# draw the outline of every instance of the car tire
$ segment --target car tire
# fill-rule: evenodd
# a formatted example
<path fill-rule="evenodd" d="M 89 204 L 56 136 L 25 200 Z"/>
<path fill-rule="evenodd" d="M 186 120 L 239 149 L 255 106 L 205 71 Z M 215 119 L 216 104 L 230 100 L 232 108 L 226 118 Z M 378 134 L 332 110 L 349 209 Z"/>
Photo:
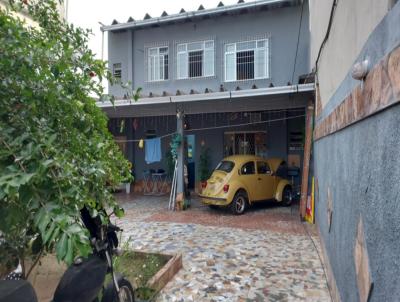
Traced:
<path fill-rule="evenodd" d="M 236 193 L 230 205 L 230 209 L 233 214 L 236 215 L 240 215 L 244 213 L 246 211 L 248 203 L 248 199 L 247 195 L 244 191 L 240 191 Z"/>
<path fill-rule="evenodd" d="M 292 189 L 288 186 L 287 186 L 283 189 L 282 194 L 282 202 L 281 202 L 283 206 L 289 206 L 291 205 L 293 200 L 293 196 Z"/>

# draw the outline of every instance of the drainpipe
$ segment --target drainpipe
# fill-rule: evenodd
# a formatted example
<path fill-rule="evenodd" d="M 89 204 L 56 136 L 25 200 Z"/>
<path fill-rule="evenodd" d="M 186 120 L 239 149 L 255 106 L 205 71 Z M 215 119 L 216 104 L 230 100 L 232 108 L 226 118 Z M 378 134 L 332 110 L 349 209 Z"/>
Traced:
<path fill-rule="evenodd" d="M 184 196 L 184 157 L 184 130 L 183 126 L 184 124 L 183 119 L 184 121 L 184 115 L 183 111 L 179 110 L 178 109 L 177 116 L 177 133 L 182 137 L 182 141 L 177 151 L 178 151 L 177 158 L 177 178 L 176 203 L 177 205 L 182 204 L 183 206 Z"/>
<path fill-rule="evenodd" d="M 105 25 L 101 22 L 97 22 L 101 25 L 100 29 L 102 33 L 102 39 L 101 54 L 101 59 L 103 62 L 104 58 L 104 27 Z"/>

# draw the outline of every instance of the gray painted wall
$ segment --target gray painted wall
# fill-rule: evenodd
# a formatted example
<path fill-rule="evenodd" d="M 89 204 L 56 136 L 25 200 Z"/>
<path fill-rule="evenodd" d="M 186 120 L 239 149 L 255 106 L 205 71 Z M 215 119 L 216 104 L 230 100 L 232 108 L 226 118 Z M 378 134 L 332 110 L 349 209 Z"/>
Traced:
<path fill-rule="evenodd" d="M 256 12 L 242 15 L 226 16 L 198 21 L 164 26 L 157 28 L 150 28 L 114 33 L 109 31 L 109 66 L 112 67 L 113 63 L 122 63 L 122 81 L 132 80 L 133 87 L 143 87 L 143 95 L 148 95 L 149 91 L 160 95 L 164 91 L 174 94 L 178 88 L 188 94 L 192 88 L 202 93 L 205 88 L 210 88 L 214 91 L 218 91 L 220 84 L 224 84 L 228 90 L 234 90 L 238 85 L 243 89 L 249 89 L 254 83 L 259 87 L 268 87 L 271 82 L 276 86 L 282 86 L 291 81 L 295 57 L 300 17 L 301 6 L 297 6 Z M 256 80 L 224 83 L 223 68 L 223 45 L 227 42 L 234 42 L 270 36 L 270 79 L 264 80 Z M 199 41 L 197 40 L 211 39 L 215 40 L 215 76 L 210 78 L 180 80 L 176 80 L 176 44 L 182 42 Z M 169 47 L 170 70 L 169 81 L 150 83 L 145 83 L 145 50 L 147 46 L 152 46 L 166 43 Z M 297 82 L 298 75 L 309 73 L 309 42 L 308 5 L 305 4 L 297 62 L 294 82 Z M 122 97 L 124 92 L 118 87 L 113 85 L 108 91 L 118 97 Z"/>
<path fill-rule="evenodd" d="M 400 159 L 399 155 L 400 141 L 400 106 L 397 105 L 320 140 L 314 144 L 314 164 L 319 190 L 316 195 L 316 218 L 326 249 L 340 295 L 343 302 L 359 301 L 356 279 L 354 259 L 354 247 L 358 220 L 362 216 L 372 277 L 374 283 L 370 302 L 398 301 L 400 296 L 400 202 L 400 190 L 398 185 L 400 177 Z M 399 1 L 371 33 L 358 56 L 358 60 L 368 57 L 373 65 L 400 43 L 400 29 L 399 25 L 400 11 Z M 359 82 L 351 79 L 350 69 L 343 82 L 336 85 L 336 90 L 324 109 L 321 118 L 325 117 L 337 107 Z M 327 191 L 329 186 L 331 191 L 333 204 L 333 217 L 331 231 L 328 231 L 327 210 Z M 346 32 L 338 43 L 344 43 L 352 32 Z M 346 55 L 346 48 L 342 48 L 338 53 L 338 57 Z M 331 78 L 321 75 L 318 80 L 329 82 Z M 335 61 L 327 58 L 325 63 L 332 66 Z"/>
<path fill-rule="evenodd" d="M 370 302 L 398 301 L 400 296 L 400 192 L 399 188 L 400 170 L 400 160 L 399 156 L 400 144 L 400 106 L 390 109 L 316 142 L 314 149 L 315 158 L 314 162 L 319 185 L 318 199 L 316 203 L 316 218 L 322 236 L 341 297 L 343 302 L 353 302 L 359 301 L 356 280 L 354 258 L 353 254 L 358 220 L 361 215 L 363 220 L 367 246 L 374 285 Z M 330 234 L 328 231 L 327 214 L 327 187 L 330 187 L 333 203 L 333 216 Z"/>
<path fill-rule="evenodd" d="M 373 66 L 378 63 L 379 60 L 397 46 L 400 42 L 400 29 L 399 25 L 400 13 L 400 2 L 398 2 L 389 12 L 377 26 L 368 38 L 361 51 L 354 62 L 359 62 L 367 57 L 372 67 Z M 358 84 L 360 82 L 352 78 L 350 70 L 351 65 L 343 81 L 336 86 L 336 90 L 325 106 L 323 111 L 317 120 L 319 121 L 329 115 Z M 321 81 L 331 81 L 330 76 L 328 78 L 320 77 Z M 344 56 L 347 54 L 347 50 L 342 48 L 341 55 Z M 333 62 L 333 60 L 327 58 L 326 61 Z M 347 39 L 346 35 L 342 35 L 342 37 Z M 379 6 L 379 2 L 375 3 Z"/>
<path fill-rule="evenodd" d="M 343 80 L 373 30 L 391 8 L 393 4 L 393 0 L 352 0 L 350 1 L 338 1 L 329 38 L 322 52 L 318 68 L 319 78 L 325 80 L 320 82 L 319 86 L 320 90 L 322 105 L 324 107 L 332 96 L 338 86 Z M 311 60 L 311 69 L 314 67 L 320 47 L 326 33 L 330 15 L 333 0 L 310 0 L 311 48 L 310 46 Z M 335 65 L 330 63 L 335 61 Z"/>

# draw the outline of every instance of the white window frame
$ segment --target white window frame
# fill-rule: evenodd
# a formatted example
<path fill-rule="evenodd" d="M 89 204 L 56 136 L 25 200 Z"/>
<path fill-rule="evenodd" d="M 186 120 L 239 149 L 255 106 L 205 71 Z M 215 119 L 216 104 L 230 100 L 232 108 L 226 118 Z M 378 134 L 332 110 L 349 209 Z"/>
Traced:
<path fill-rule="evenodd" d="M 167 46 L 159 46 L 155 47 L 151 47 L 147 48 L 147 82 L 158 82 L 167 81 L 169 80 L 170 62 L 169 47 Z M 168 72 L 166 75 L 165 72 L 165 55 L 168 55 Z M 158 65 L 157 69 L 157 65 L 151 66 L 151 64 L 152 60 L 153 58 L 155 63 L 157 61 L 160 65 L 161 58 L 163 63 L 162 66 Z M 165 48 L 167 49 L 166 53 L 160 53 L 160 49 L 163 49 L 161 48 Z M 155 55 L 150 53 L 155 50 Z"/>
<path fill-rule="evenodd" d="M 122 64 L 120 63 L 114 63 L 113 66 L 113 76 L 115 79 L 122 80 Z"/>
<path fill-rule="evenodd" d="M 215 76 L 215 40 L 204 40 L 202 41 L 196 41 L 184 43 L 178 43 L 176 46 L 177 51 L 176 60 L 176 77 L 178 80 L 187 79 L 192 79 L 212 77 Z M 189 53 L 195 51 L 203 51 L 202 64 L 202 75 L 195 77 L 189 77 Z M 211 60 L 210 64 L 212 65 L 210 69 L 213 73 L 206 74 L 205 69 L 206 68 L 205 53 L 207 51 L 211 51 L 211 57 L 210 55 Z M 197 49 L 188 50 L 191 44 L 200 44 L 202 46 Z M 184 71 L 184 75 L 180 75 L 180 64 L 184 64 L 185 68 Z M 207 43 L 212 43 L 212 47 L 206 47 Z M 183 58 L 184 62 L 180 63 L 180 57 Z"/>
<path fill-rule="evenodd" d="M 224 54 L 224 82 L 230 82 L 247 81 L 263 79 L 270 79 L 270 56 L 269 58 L 270 50 L 270 38 L 263 38 L 261 39 L 257 39 L 241 41 L 230 43 L 226 43 L 223 50 Z M 256 45 L 255 48 L 241 49 L 240 52 L 254 50 L 254 78 L 250 79 L 237 79 L 237 44 L 244 43 L 248 43 L 250 42 L 255 42 Z M 257 62 L 256 50 L 259 49 L 265 50 L 264 67 L 265 76 L 261 77 L 256 77 L 256 66 Z M 234 70 L 234 78 L 236 79 L 231 80 L 227 80 L 227 56 L 234 54 L 235 69 Z M 258 42 L 261 42 L 264 41 L 264 47 L 258 47 Z M 233 46 L 233 50 L 227 51 L 227 46 Z"/>

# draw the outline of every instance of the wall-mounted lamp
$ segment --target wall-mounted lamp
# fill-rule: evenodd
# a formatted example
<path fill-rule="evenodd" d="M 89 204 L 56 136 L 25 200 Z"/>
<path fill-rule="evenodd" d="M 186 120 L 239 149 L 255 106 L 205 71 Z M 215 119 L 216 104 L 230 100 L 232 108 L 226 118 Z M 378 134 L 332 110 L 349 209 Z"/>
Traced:
<path fill-rule="evenodd" d="M 190 128 L 190 126 L 188 122 L 186 121 L 185 121 L 183 126 L 184 130 L 189 130 Z"/>
<path fill-rule="evenodd" d="M 182 118 L 184 115 L 182 111 L 177 111 L 176 115 L 178 119 Z"/>
<path fill-rule="evenodd" d="M 366 59 L 364 61 L 358 62 L 353 65 L 352 72 L 351 74 L 354 79 L 362 81 L 363 80 L 364 80 L 367 75 L 369 71 L 369 61 L 370 60 Z"/>

